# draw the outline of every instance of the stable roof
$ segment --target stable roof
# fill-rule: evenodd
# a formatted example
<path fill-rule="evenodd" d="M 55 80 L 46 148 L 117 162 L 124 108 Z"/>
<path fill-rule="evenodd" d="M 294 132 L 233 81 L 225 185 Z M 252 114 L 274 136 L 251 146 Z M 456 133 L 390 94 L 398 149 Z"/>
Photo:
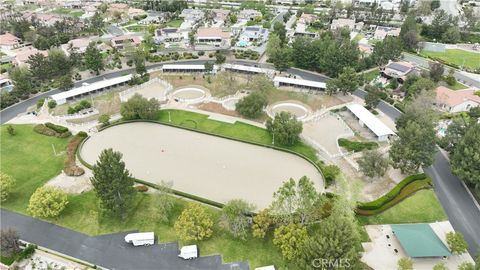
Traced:
<path fill-rule="evenodd" d="M 94 91 L 115 85 L 129 81 L 132 77 L 131 73 L 130 75 L 127 75 L 110 79 L 104 80 L 94 83 L 76 88 L 75 88 L 71 90 L 52 95 L 51 98 L 55 100 L 55 101 L 64 100 L 69 98 L 74 97 Z"/>
<path fill-rule="evenodd" d="M 326 88 L 326 83 L 324 82 L 313 81 L 307 80 L 290 78 L 277 76 L 274 78 L 274 82 L 276 82 L 290 84 L 302 86 L 312 87 L 319 88 Z"/>
<path fill-rule="evenodd" d="M 267 73 L 266 70 L 263 69 L 258 67 L 249 66 L 234 64 L 223 64 L 224 68 L 228 69 L 232 69 L 236 70 L 252 72 L 257 73 Z"/>
<path fill-rule="evenodd" d="M 395 133 L 369 111 L 366 108 L 359 104 L 350 104 L 346 106 L 361 122 L 362 122 L 377 136 L 379 137 L 387 135 L 394 135 Z"/>
<path fill-rule="evenodd" d="M 448 249 L 432 229 L 429 224 L 421 223 L 423 224 L 398 224 L 390 225 L 396 237 L 409 257 L 415 258 L 424 257 L 437 257 L 450 256 L 452 255 Z"/>
<path fill-rule="evenodd" d="M 172 64 L 166 64 L 162 66 L 163 71 L 164 70 L 170 70 L 168 69 L 177 70 L 204 70 L 206 66 L 202 65 L 190 65 Z"/>

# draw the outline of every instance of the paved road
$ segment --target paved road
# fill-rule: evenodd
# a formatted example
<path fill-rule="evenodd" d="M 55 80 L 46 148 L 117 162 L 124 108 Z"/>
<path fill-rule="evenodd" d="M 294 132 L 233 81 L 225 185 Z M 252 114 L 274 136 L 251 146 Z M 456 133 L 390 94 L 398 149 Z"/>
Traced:
<path fill-rule="evenodd" d="M 217 255 L 197 258 L 197 259 L 186 261 L 177 257 L 179 248 L 177 243 L 171 243 L 154 245 L 149 247 L 135 247 L 124 242 L 124 236 L 129 232 L 124 232 L 97 236 L 93 237 L 77 232 L 46 222 L 3 209 L 0 212 L 1 224 L 1 228 L 15 228 L 19 233 L 21 239 L 90 263 L 111 269 L 125 269 L 127 270 L 136 269 L 140 270 L 145 269 L 179 270 L 183 269 L 196 270 L 249 270 L 248 262 L 223 264 L 221 256 Z M 161 235 L 159 237 L 161 242 Z"/>
<path fill-rule="evenodd" d="M 472 87 L 480 88 L 480 79 L 476 78 L 479 75 L 471 74 L 471 75 L 466 72 L 455 70 L 454 75 L 455 78 L 459 81 L 469 86 L 474 86 Z M 423 68 L 428 68 L 429 66 L 429 62 L 434 62 L 425 58 L 410 54 L 404 52 L 403 57 L 406 61 L 412 62 Z M 444 65 L 445 67 L 445 72 L 448 73 L 448 71 L 451 67 Z"/>

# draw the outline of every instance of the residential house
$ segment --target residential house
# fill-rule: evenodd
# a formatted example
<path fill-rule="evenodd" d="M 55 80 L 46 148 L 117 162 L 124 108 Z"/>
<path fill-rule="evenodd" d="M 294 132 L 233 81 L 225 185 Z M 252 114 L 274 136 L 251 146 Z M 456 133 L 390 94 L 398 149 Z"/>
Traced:
<path fill-rule="evenodd" d="M 193 24 L 198 22 L 204 18 L 204 11 L 200 9 L 184 9 L 180 15 L 178 16 L 184 19 L 184 21 L 187 21 L 192 23 Z"/>
<path fill-rule="evenodd" d="M 254 20 L 255 18 L 263 16 L 261 15 L 263 14 L 259 11 L 252 9 L 244 9 L 239 12 L 238 17 L 239 20 Z"/>
<path fill-rule="evenodd" d="M 318 19 L 318 16 L 311 14 L 303 13 L 299 18 L 297 22 L 297 24 L 299 24 L 310 25 Z"/>
<path fill-rule="evenodd" d="M 254 44 L 259 45 L 266 42 L 268 38 L 269 30 L 261 27 L 254 26 L 256 27 L 250 26 L 252 27 L 244 27 L 239 37 L 239 41 L 237 42 L 237 46 L 241 47 L 245 47 L 249 46 L 254 45 Z"/>
<path fill-rule="evenodd" d="M 10 50 L 20 47 L 22 43 L 22 40 L 19 38 L 8 32 L 0 36 L 0 47 L 1 49 Z"/>
<path fill-rule="evenodd" d="M 448 112 L 452 113 L 465 111 L 469 111 L 471 108 L 480 106 L 480 96 L 475 95 L 475 90 L 471 89 L 461 90 L 452 90 L 447 88 L 443 86 L 436 87 L 436 104 L 439 109 Z"/>
<path fill-rule="evenodd" d="M 54 14 L 40 13 L 32 13 L 28 15 L 25 15 L 29 17 L 28 18 L 27 20 L 34 19 L 40 23 L 46 26 L 54 26 L 55 23 L 58 22 L 62 21 L 62 18 L 58 15 Z"/>
<path fill-rule="evenodd" d="M 176 28 L 165 28 L 161 29 L 157 29 L 155 32 L 155 39 L 156 43 L 175 42 L 179 42 L 183 40 L 184 40 L 184 34 L 181 32 Z"/>
<path fill-rule="evenodd" d="M 412 72 L 414 70 L 415 66 L 411 63 L 403 61 L 398 61 L 400 62 L 391 62 L 381 69 L 381 75 L 386 78 L 389 79 L 397 79 L 399 82 L 403 83 L 405 80 L 408 74 Z"/>
<path fill-rule="evenodd" d="M 81 54 L 85 53 L 88 46 L 92 40 L 91 38 L 78 38 L 76 39 L 70 40 L 68 43 L 61 45 L 61 49 L 68 55 L 70 54 L 70 50 Z"/>
<path fill-rule="evenodd" d="M 197 44 L 210 45 L 217 47 L 228 45 L 231 36 L 231 32 L 225 31 L 222 29 L 218 27 L 200 27 L 195 35 L 195 40 Z"/>
<path fill-rule="evenodd" d="M 81 0 L 60 0 L 62 1 L 58 1 L 64 8 L 79 9 L 83 7 L 83 4 Z"/>
<path fill-rule="evenodd" d="M 141 9 L 133 8 L 129 8 L 128 11 L 128 15 L 130 19 L 134 19 L 132 18 L 145 15 L 147 15 L 147 12 L 145 10 Z"/>
<path fill-rule="evenodd" d="M 358 31 L 362 29 L 364 24 L 363 22 L 355 23 L 355 20 L 353 19 L 347 19 L 339 18 L 341 19 L 336 19 L 332 20 L 331 26 L 331 30 L 335 30 L 343 28 L 349 28 L 351 31 L 356 30 Z"/>
<path fill-rule="evenodd" d="M 218 23 L 223 24 L 227 21 L 228 17 L 228 16 L 230 13 L 230 11 L 225 9 L 212 9 L 215 15 L 214 21 Z"/>
<path fill-rule="evenodd" d="M 384 37 L 391 36 L 396 37 L 400 35 L 400 28 L 391 27 L 377 26 L 375 31 L 374 34 L 373 38 L 377 40 L 382 40 L 386 38 Z"/>
<path fill-rule="evenodd" d="M 129 8 L 128 4 L 122 3 L 113 3 L 109 5 L 107 11 L 109 14 L 111 16 L 116 13 L 123 14 L 127 14 L 129 10 Z"/>
<path fill-rule="evenodd" d="M 27 65 L 26 61 L 28 60 L 30 56 L 39 53 L 45 55 L 43 56 L 48 56 L 48 52 L 43 50 L 39 50 L 35 48 L 32 46 L 26 46 L 28 47 L 24 47 L 11 51 L 15 54 L 15 58 L 14 63 L 17 65 Z"/>
<path fill-rule="evenodd" d="M 120 50 L 124 49 L 124 45 L 129 42 L 133 47 L 137 47 L 140 45 L 141 41 L 140 37 L 133 35 L 121 35 L 123 36 L 119 36 L 112 38 L 111 43 L 112 47 L 116 48 L 116 49 Z"/>

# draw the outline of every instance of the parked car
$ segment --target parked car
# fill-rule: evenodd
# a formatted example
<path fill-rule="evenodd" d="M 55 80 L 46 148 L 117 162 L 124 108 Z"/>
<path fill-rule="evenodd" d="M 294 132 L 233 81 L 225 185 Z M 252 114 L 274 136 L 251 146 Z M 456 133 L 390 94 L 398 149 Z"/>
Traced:
<path fill-rule="evenodd" d="M 135 246 L 149 246 L 154 244 L 155 239 L 154 232 L 147 232 L 143 233 L 135 233 L 127 234 L 124 239 L 125 239 L 125 242 L 133 244 Z"/>
<path fill-rule="evenodd" d="M 194 259 L 198 257 L 198 249 L 196 245 L 188 245 L 190 246 L 185 246 L 180 249 L 180 253 L 178 256 L 186 260 Z"/>

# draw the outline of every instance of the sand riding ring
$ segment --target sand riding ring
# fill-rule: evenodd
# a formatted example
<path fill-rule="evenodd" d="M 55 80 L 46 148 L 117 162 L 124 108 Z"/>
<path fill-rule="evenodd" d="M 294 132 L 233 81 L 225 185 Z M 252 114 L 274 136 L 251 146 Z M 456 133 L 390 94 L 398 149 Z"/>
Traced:
<path fill-rule="evenodd" d="M 171 95 L 170 98 L 175 100 L 175 101 L 184 103 L 189 104 L 195 104 L 203 102 L 209 95 L 209 93 L 207 89 L 191 86 L 193 87 L 186 87 L 174 90 Z"/>
<path fill-rule="evenodd" d="M 306 105 L 300 102 L 296 101 L 281 101 L 268 106 L 266 110 L 269 117 L 274 118 L 277 113 L 284 112 L 288 112 L 294 115 L 297 119 L 297 120 L 302 121 L 306 119 L 312 112 L 310 108 Z"/>

